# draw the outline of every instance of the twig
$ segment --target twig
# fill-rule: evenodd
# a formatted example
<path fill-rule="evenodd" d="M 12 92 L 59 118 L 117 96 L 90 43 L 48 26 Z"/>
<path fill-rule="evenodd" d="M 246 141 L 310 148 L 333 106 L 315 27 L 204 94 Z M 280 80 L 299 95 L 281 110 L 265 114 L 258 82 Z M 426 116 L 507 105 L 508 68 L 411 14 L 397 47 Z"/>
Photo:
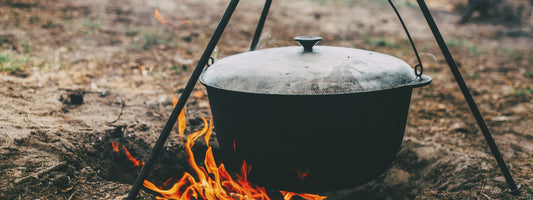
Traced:
<path fill-rule="evenodd" d="M 38 178 L 42 176 L 43 174 L 48 173 L 52 171 L 54 171 L 66 165 L 68 163 L 65 161 L 63 161 L 59 163 L 46 169 L 36 172 L 30 175 L 19 179 L 15 179 L 14 183 L 18 183 L 27 179 L 31 177 L 35 177 Z"/>
<path fill-rule="evenodd" d="M 484 189 L 487 182 L 486 178 L 483 178 L 482 181 L 480 189 L 481 194 L 483 191 L 484 193 Z"/>
<path fill-rule="evenodd" d="M 74 191 L 67 200 L 71 200 L 76 192 L 77 191 Z"/>
<path fill-rule="evenodd" d="M 35 121 L 31 119 L 30 118 L 29 114 L 28 113 L 24 119 L 23 117 L 23 121 L 29 120 L 27 121 L 33 123 L 34 123 L 42 127 L 50 127 L 49 125 L 45 125 L 39 122 Z"/>
<path fill-rule="evenodd" d="M 487 195 L 483 193 L 480 194 L 488 200 L 491 200 L 491 198 Z"/>
<path fill-rule="evenodd" d="M 107 123 L 109 124 L 112 124 L 118 121 L 123 114 L 123 112 L 125 105 L 124 99 L 121 97 L 120 96 L 121 102 L 121 109 L 119 114 L 115 120 L 111 122 Z"/>

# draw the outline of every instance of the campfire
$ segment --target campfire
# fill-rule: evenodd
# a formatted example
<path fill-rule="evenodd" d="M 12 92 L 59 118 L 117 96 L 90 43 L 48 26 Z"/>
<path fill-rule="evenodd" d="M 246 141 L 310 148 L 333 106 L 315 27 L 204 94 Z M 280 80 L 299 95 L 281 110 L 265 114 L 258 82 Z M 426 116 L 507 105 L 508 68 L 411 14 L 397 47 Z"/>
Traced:
<path fill-rule="evenodd" d="M 212 117 L 209 121 L 203 117 L 204 126 L 202 130 L 186 135 L 185 150 L 188 157 L 188 163 L 194 171 L 191 173 L 185 172 L 184 175 L 169 188 L 158 186 L 146 179 L 143 184 L 146 188 L 151 190 L 160 194 L 156 199 L 181 199 L 185 200 L 192 199 L 217 200 L 250 200 L 254 199 L 259 200 L 270 200 L 265 188 L 254 185 L 247 180 L 248 173 L 253 169 L 244 162 L 239 173 L 232 176 L 225 168 L 223 163 L 218 164 L 213 154 L 213 150 L 208 141 L 212 135 L 213 128 Z M 192 148 L 197 140 L 202 136 L 208 148 L 205 153 L 205 158 L 202 165 L 196 161 Z M 145 163 L 133 157 L 125 146 L 113 141 L 112 146 L 113 151 L 120 153 L 121 147 L 128 159 L 132 162 L 135 167 L 143 166 Z M 296 196 L 300 197 L 307 200 L 322 200 L 327 197 L 311 194 L 300 194 L 292 192 L 280 191 L 284 200 L 289 200 Z M 186 121 L 185 112 L 182 110 L 179 116 L 178 131 L 181 142 L 185 138 Z M 177 99 L 173 96 L 173 104 L 176 105 Z M 170 179 L 165 184 L 165 185 L 174 180 Z M 302 177 L 305 177 L 305 172 L 302 172 Z"/>
<path fill-rule="evenodd" d="M 365 50 L 326 46 L 313 47 L 323 38 L 314 36 L 299 36 L 294 38 L 302 47 L 281 47 L 255 51 L 271 2 L 266 0 L 249 52 L 229 56 L 217 63 L 210 57 L 239 1 L 232 0 L 225 12 L 189 80 L 169 119 L 128 197 L 132 200 L 142 185 L 162 195 L 161 199 L 270 199 L 265 189 L 251 184 L 246 177 L 258 184 L 271 188 L 303 192 L 328 191 L 356 186 L 367 182 L 387 169 L 397 153 L 403 138 L 412 89 L 430 84 L 432 79 L 423 73 L 423 67 L 416 48 L 400 15 L 393 3 L 389 1 L 404 28 L 419 62 L 413 68 L 398 58 Z M 224 162 L 232 172 L 240 171 L 233 177 L 222 164 L 217 165 L 208 141 L 212 133 L 212 116 L 209 122 L 203 118 L 204 128 L 187 136 L 185 147 L 192 173 L 186 173 L 169 189 L 164 189 L 144 179 L 177 119 L 180 123 L 180 141 L 184 136 L 184 106 L 198 79 L 207 89 L 212 112 L 217 122 L 219 142 L 222 148 Z M 423 0 L 418 0 L 419 4 L 464 94 L 482 130 L 487 130 L 470 95 L 459 74 L 455 72 L 457 67 L 446 48 Z M 345 138 L 349 141 L 364 141 L 356 144 L 328 146 L 322 153 L 328 159 L 342 160 L 341 169 L 315 162 L 305 154 L 316 150 L 315 147 L 327 142 L 320 135 L 326 132 L 330 133 L 331 138 Z M 514 182 L 489 132 L 482 131 L 514 194 L 520 188 Z M 308 74 L 327 74 L 339 66 L 356 69 L 357 73 L 347 77 L 332 75 L 325 77 L 294 75 L 299 74 L 304 65 Z M 192 149 L 196 140 L 203 136 L 206 141 L 207 148 L 203 167 L 196 162 Z M 286 200 L 298 195 L 305 199 L 326 199 L 321 196 L 280 191 Z M 337 118 L 346 119 L 351 125 L 332 130 L 315 124 L 338 124 Z M 293 141 L 298 141 L 305 135 L 310 135 L 303 144 L 295 146 Z M 155 17 L 163 24 L 170 23 L 156 11 Z M 257 129 L 257 127 L 268 127 L 274 123 L 284 129 Z M 293 113 L 299 113 L 306 116 L 301 122 Z M 346 138 L 346 133 L 355 130 L 354 138 Z M 263 151 L 270 148 L 271 144 L 278 144 L 275 150 Z M 347 156 L 354 156 L 353 161 L 344 162 Z M 250 121 L 249 116 L 259 116 L 264 117 Z M 135 159 L 129 159 L 136 165 L 143 164 Z M 334 68 L 323 68 L 339 62 Z M 293 174 L 297 175 L 299 187 L 294 178 Z M 366 150 L 373 153 L 357 154 Z M 316 81 L 326 80 L 317 86 Z M 257 73 L 258 69 L 263 69 L 264 73 Z M 354 146 L 350 149 L 336 148 Z M 293 83 L 303 83 L 301 87 Z M 342 151 L 347 155 L 337 155 Z M 323 119 L 336 119 L 329 122 Z M 204 70 L 205 65 L 211 67 Z M 238 153 L 237 146 L 241 149 Z"/>
<path fill-rule="evenodd" d="M 178 130 L 180 142 L 185 145 L 185 151 L 188 158 L 187 162 L 194 172 L 186 172 L 177 182 L 171 178 L 166 181 L 163 186 L 159 186 L 148 180 L 143 181 L 144 187 L 160 194 L 156 199 L 181 199 L 185 200 L 192 199 L 217 200 L 233 200 L 237 199 L 242 200 L 254 199 L 261 200 L 270 200 L 265 188 L 254 185 L 247 180 L 247 177 L 252 168 L 244 162 L 239 173 L 232 175 L 226 169 L 223 163 L 218 164 L 213 154 L 213 150 L 209 143 L 210 138 L 212 135 L 213 127 L 212 116 L 209 121 L 202 117 L 204 124 L 202 130 L 194 132 L 185 136 L 186 122 L 187 122 L 184 109 L 182 109 L 178 117 Z M 202 136 L 207 146 L 203 164 L 198 163 L 195 158 L 192 148 L 197 140 Z M 125 146 L 120 144 L 116 141 L 112 141 L 112 148 L 116 153 L 120 153 L 121 147 L 128 159 L 132 162 L 134 167 L 142 167 L 144 162 L 134 158 Z M 289 200 L 296 196 L 309 200 L 321 200 L 327 197 L 311 194 L 300 194 L 292 192 L 283 191 L 279 191 L 284 200 Z M 164 18 L 156 8 L 155 13 L 155 18 L 162 24 L 173 24 L 173 22 Z M 204 97 L 202 92 L 196 92 L 192 95 L 199 98 Z M 172 95 L 172 102 L 175 107 L 179 99 Z M 305 178 L 307 172 L 302 172 L 300 178 Z M 181 24 L 191 23 L 187 20 L 182 20 Z"/>

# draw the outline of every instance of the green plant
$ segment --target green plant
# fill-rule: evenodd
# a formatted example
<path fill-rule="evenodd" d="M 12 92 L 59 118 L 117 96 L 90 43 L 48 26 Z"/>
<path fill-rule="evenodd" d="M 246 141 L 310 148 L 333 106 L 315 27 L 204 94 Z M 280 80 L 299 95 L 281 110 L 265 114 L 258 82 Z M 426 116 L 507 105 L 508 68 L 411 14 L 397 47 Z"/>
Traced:
<path fill-rule="evenodd" d="M 412 1 L 406 0 L 393 0 L 393 2 L 395 6 L 400 8 L 401 7 L 407 6 L 410 7 L 417 7 L 417 4 L 410 2 Z M 389 6 L 389 4 L 388 0 L 365 0 L 365 2 L 370 3 L 377 3 L 382 5 Z"/>
<path fill-rule="evenodd" d="M 327 2 L 327 0 L 311 0 L 309 1 L 316 2 L 317 2 L 321 4 L 322 5 L 326 4 Z"/>
<path fill-rule="evenodd" d="M 5 51 L 7 52 L 0 53 L 0 71 L 5 72 L 11 72 L 22 69 L 29 66 L 33 64 L 33 59 L 26 57 L 17 58 L 13 55 L 12 55 L 10 51 Z"/>
<path fill-rule="evenodd" d="M 369 45 L 371 45 L 379 47 L 393 47 L 394 45 L 394 43 L 388 40 L 386 37 L 383 36 L 379 38 L 373 38 L 365 39 L 365 43 Z"/>
<path fill-rule="evenodd" d="M 83 27 L 91 29 L 97 29 L 101 28 L 102 24 L 102 23 L 95 21 L 90 18 L 86 18 L 83 22 Z"/>
<path fill-rule="evenodd" d="M 528 96 L 533 95 L 533 88 L 528 88 L 518 89 L 519 88 L 515 89 L 514 94 L 517 96 Z"/>
<path fill-rule="evenodd" d="M 154 34 L 150 33 L 144 33 L 145 43 L 143 46 L 144 49 L 146 49 L 150 47 L 151 46 L 161 44 L 161 42 L 162 42 L 160 38 Z"/>
<path fill-rule="evenodd" d="M 465 40 L 461 40 L 453 38 L 445 42 L 448 47 L 463 47 L 465 42 L 463 41 Z"/>
<path fill-rule="evenodd" d="M 504 50 L 503 48 L 504 53 L 508 55 L 511 55 L 515 53 L 515 51 L 514 50 L 509 48 L 505 48 Z"/>
<path fill-rule="evenodd" d="M 527 71 L 523 74 L 527 77 L 533 79 L 533 71 Z"/>
<path fill-rule="evenodd" d="M 20 45 L 23 47 L 24 51 L 24 52 L 29 53 L 31 53 L 31 50 L 29 44 L 25 42 L 24 42 Z"/>
<path fill-rule="evenodd" d="M 138 43 L 133 42 L 132 44 L 131 42 L 131 47 L 129 47 L 133 50 L 141 50 L 144 48 Z"/>
<path fill-rule="evenodd" d="M 453 38 L 445 42 L 448 47 L 453 48 L 464 48 L 468 49 L 469 53 L 472 55 L 477 56 L 481 54 L 482 53 L 480 50 L 478 45 L 470 43 L 464 40 L 460 39 Z"/>
<path fill-rule="evenodd" d="M 389 4 L 388 0 L 308 0 L 306 1 L 314 2 L 318 3 L 322 5 L 326 5 L 326 4 L 339 6 L 343 7 L 344 6 L 351 6 L 359 4 L 376 4 L 384 6 L 389 6 Z M 393 0 L 393 3 L 398 7 L 408 6 L 411 7 L 416 7 L 417 5 L 409 0 Z"/>
<path fill-rule="evenodd" d="M 145 32 L 143 35 L 145 40 L 143 46 L 142 44 L 143 49 L 147 49 L 153 46 L 160 45 L 175 46 L 173 47 L 177 46 L 177 41 L 173 39 L 176 37 L 174 34 L 169 34 L 165 33 L 161 34 L 157 34 L 150 32 Z"/>
<path fill-rule="evenodd" d="M 481 75 L 476 71 L 475 71 L 472 73 L 467 75 L 467 78 L 470 79 L 481 79 Z"/>
<path fill-rule="evenodd" d="M 101 22 L 95 21 L 89 17 L 87 17 L 83 22 L 82 24 L 85 29 L 84 32 L 83 30 L 84 35 L 89 35 L 93 30 L 97 30 L 101 28 L 104 25 Z"/>
<path fill-rule="evenodd" d="M 173 71 L 178 72 L 186 71 L 187 70 L 187 66 L 186 65 L 182 65 L 175 63 L 177 64 L 173 64 L 172 69 Z"/>
<path fill-rule="evenodd" d="M 474 45 L 469 45 L 468 48 L 470 52 L 470 54 L 475 55 L 473 56 L 477 56 L 481 54 L 481 53 L 478 48 L 478 46 Z"/>
<path fill-rule="evenodd" d="M 138 35 L 138 33 L 141 31 L 138 29 L 134 29 L 132 30 L 128 30 L 124 31 L 124 34 L 127 36 L 132 37 Z"/>
<path fill-rule="evenodd" d="M 34 24 L 38 22 L 39 22 L 39 17 L 37 16 L 32 16 L 32 18 L 31 16 L 29 20 L 30 24 Z"/>
<path fill-rule="evenodd" d="M 158 75 L 160 79 L 165 80 L 167 79 L 167 76 L 163 73 L 159 71 L 158 73 L 157 71 L 157 75 Z"/>
<path fill-rule="evenodd" d="M 36 67 L 42 70 L 44 69 L 48 69 L 52 67 L 52 65 L 48 62 L 42 62 L 44 63 L 35 65 Z M 62 67 L 63 64 L 62 63 L 58 66 Z"/>

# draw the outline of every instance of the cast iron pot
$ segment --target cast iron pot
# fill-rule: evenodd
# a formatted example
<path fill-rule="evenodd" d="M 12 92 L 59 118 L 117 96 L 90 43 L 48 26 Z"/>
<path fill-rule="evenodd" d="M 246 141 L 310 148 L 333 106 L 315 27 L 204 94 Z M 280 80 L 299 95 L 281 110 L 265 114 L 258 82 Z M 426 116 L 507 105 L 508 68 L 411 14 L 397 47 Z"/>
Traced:
<path fill-rule="evenodd" d="M 405 129 L 412 89 L 429 84 L 431 80 L 429 76 L 416 77 L 414 71 L 407 63 L 388 55 L 359 49 L 313 45 L 321 39 L 317 37 L 296 37 L 304 48 L 295 46 L 267 49 L 238 54 L 222 59 L 205 70 L 200 80 L 207 88 L 216 134 L 221 150 L 221 159 L 229 172 L 239 172 L 244 160 L 251 168 L 248 177 L 249 181 L 268 188 L 299 192 L 317 192 L 332 191 L 357 186 L 372 180 L 389 168 L 400 147 Z"/>

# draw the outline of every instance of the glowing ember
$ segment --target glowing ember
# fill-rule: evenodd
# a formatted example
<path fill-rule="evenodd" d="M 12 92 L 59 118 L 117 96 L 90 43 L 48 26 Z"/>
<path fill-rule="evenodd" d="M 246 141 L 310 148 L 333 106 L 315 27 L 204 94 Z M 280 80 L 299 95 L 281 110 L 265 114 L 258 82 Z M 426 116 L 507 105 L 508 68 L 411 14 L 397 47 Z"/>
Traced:
<path fill-rule="evenodd" d="M 118 142 L 114 141 L 112 141 L 112 146 L 113 150 L 117 153 L 119 153 L 120 149 L 119 151 L 119 146 Z"/>
<path fill-rule="evenodd" d="M 302 169 L 304 170 L 299 169 L 297 170 L 296 171 L 300 182 L 303 186 L 304 179 L 309 175 L 309 170 L 307 169 Z"/>

